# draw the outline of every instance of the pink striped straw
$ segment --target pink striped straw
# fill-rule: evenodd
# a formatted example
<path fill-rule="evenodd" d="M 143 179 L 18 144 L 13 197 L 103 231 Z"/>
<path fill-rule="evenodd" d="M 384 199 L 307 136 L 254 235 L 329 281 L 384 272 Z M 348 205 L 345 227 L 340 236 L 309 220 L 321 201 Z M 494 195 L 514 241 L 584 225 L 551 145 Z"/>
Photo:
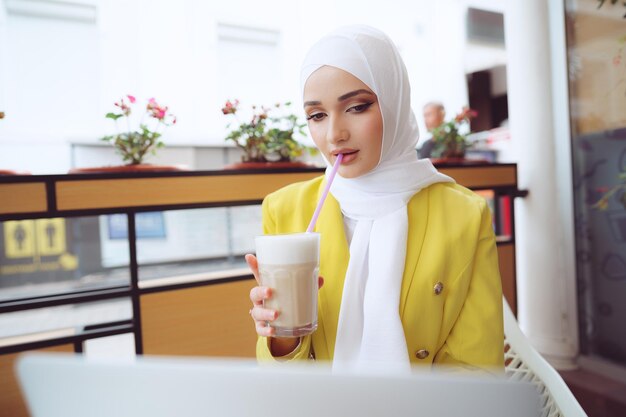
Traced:
<path fill-rule="evenodd" d="M 343 158 L 343 154 L 339 154 L 330 172 L 326 186 L 321 196 L 317 206 L 310 222 L 306 231 L 308 233 L 313 232 L 314 228 L 330 188 Z"/>

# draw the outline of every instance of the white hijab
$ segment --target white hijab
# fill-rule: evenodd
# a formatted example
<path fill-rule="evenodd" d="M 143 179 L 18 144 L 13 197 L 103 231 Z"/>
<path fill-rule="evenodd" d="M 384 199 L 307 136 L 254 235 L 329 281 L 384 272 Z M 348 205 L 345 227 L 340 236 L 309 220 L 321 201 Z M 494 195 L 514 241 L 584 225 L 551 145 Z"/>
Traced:
<path fill-rule="evenodd" d="M 416 150 L 419 133 L 415 117 L 410 104 L 410 88 L 407 72 L 401 57 L 392 41 L 382 31 L 363 25 L 354 25 L 340 28 L 319 40 L 310 50 L 304 61 L 301 72 L 302 92 L 309 76 L 322 66 L 332 66 L 346 71 L 360 79 L 377 95 L 383 119 L 383 137 L 380 161 L 372 171 L 358 178 L 346 179 L 337 174 L 330 191 L 338 201 L 344 215 L 357 221 L 350 247 L 350 258 L 344 283 L 333 363 L 333 369 L 410 370 L 409 356 L 399 311 L 400 294 L 406 254 L 408 222 L 407 203 L 421 189 L 438 182 L 454 182 L 451 178 L 439 173 L 428 159 L 418 160 Z"/>

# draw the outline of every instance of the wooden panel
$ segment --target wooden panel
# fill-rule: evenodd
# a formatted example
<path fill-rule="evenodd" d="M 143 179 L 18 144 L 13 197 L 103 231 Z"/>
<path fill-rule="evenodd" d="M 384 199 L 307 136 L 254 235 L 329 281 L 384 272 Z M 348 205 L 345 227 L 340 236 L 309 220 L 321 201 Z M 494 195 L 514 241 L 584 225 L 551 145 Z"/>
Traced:
<path fill-rule="evenodd" d="M 0 184 L 0 214 L 10 214 L 40 212 L 47 210 L 46 189 L 44 183 L 20 183 L 16 184 Z"/>
<path fill-rule="evenodd" d="M 234 201 L 261 200 L 268 194 L 288 184 L 313 178 L 322 175 L 321 171 L 303 173 L 207 176 L 115 179 L 66 181 L 60 181 L 56 184 L 57 206 L 59 210 L 70 210 L 159 205 L 192 204 Z"/>
<path fill-rule="evenodd" d="M 496 247 L 498 248 L 499 263 L 499 267 L 501 275 L 503 293 L 511 308 L 514 314 L 517 314 L 516 283 L 515 247 L 515 244 L 500 244 Z"/>
<path fill-rule="evenodd" d="M 206 356 L 255 357 L 256 334 L 253 323 L 248 313 L 251 306 L 249 291 L 256 284 L 254 279 L 197 287 L 158 293 L 141 295 L 141 314 L 144 349 L 145 354 Z"/>
<path fill-rule="evenodd" d="M 441 172 L 453 178 L 458 183 L 469 188 L 478 188 L 485 187 L 487 188 L 501 186 L 509 186 L 513 187 L 517 186 L 516 165 L 504 166 L 493 165 L 495 166 L 477 167 L 444 167 L 438 168 Z"/>
<path fill-rule="evenodd" d="M 14 371 L 15 363 L 19 354 L 6 354 L 0 356 L 0 415 L 4 416 L 19 417 L 28 417 L 29 415 L 27 408 L 17 381 L 17 377 Z M 40 352 L 74 352 L 74 345 L 62 345 L 44 349 L 36 350 Z"/>

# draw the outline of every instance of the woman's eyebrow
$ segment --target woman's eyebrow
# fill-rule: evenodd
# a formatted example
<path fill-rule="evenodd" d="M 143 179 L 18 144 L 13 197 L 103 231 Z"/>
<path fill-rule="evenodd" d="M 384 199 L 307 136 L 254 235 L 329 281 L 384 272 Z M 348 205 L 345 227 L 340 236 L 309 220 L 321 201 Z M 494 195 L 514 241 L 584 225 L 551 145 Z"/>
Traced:
<path fill-rule="evenodd" d="M 340 102 L 348 99 L 357 95 L 364 93 L 371 95 L 375 95 L 373 93 L 367 90 L 363 89 L 359 89 L 345 94 L 340 96 L 336 99 Z"/>
<path fill-rule="evenodd" d="M 364 89 L 359 89 L 339 96 L 337 100 L 340 102 L 363 93 L 370 95 L 375 95 L 372 92 Z M 304 107 L 320 105 L 322 101 L 313 100 L 315 101 L 308 101 L 304 102 Z"/>

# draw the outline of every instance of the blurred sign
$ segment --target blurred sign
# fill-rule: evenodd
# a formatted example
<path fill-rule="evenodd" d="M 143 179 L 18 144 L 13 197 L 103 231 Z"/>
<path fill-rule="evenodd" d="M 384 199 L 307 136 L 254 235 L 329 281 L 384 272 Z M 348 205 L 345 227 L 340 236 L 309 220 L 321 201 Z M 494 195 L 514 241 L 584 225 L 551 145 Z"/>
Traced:
<path fill-rule="evenodd" d="M 37 241 L 38 253 L 42 256 L 62 255 L 66 250 L 65 220 L 61 218 L 55 218 L 53 219 L 41 219 L 35 221 Z"/>
<path fill-rule="evenodd" d="M 4 231 L 5 253 L 6 258 L 16 258 L 33 257 L 35 254 L 35 233 L 34 220 L 25 220 L 23 221 L 8 221 L 4 223 Z"/>
<path fill-rule="evenodd" d="M 135 217 L 136 231 L 137 238 L 166 238 L 165 222 L 162 212 L 147 212 L 143 213 L 137 213 Z M 108 228 L 108 233 L 109 239 L 115 239 L 124 240 L 128 239 L 128 223 L 126 214 L 114 214 L 107 216 Z"/>
<path fill-rule="evenodd" d="M 66 245 L 65 222 L 63 218 L 55 218 L 53 219 L 25 220 L 19 221 L 8 221 L 4 223 L 4 232 L 5 254 L 6 258 L 15 258 L 34 257 L 35 255 L 46 256 L 60 255 L 66 251 Z"/>
<path fill-rule="evenodd" d="M 29 274 L 39 271 L 76 270 L 78 266 L 78 260 L 76 256 L 68 252 L 68 248 L 65 219 L 59 218 L 10 221 L 0 223 L 2 240 L 0 247 L 0 275 Z"/>

